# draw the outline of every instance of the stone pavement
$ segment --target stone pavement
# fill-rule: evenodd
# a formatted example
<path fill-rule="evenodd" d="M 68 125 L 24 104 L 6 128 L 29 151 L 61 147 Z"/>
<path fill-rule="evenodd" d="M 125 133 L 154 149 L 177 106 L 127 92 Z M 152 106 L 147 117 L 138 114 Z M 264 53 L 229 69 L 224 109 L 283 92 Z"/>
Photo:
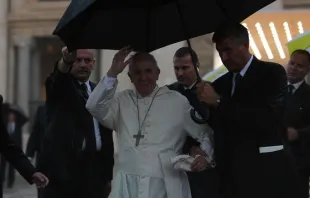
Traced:
<path fill-rule="evenodd" d="M 33 186 L 29 185 L 17 172 L 16 176 L 16 180 L 13 188 L 12 189 L 8 189 L 4 188 L 4 193 L 3 198 L 36 198 L 37 196 L 36 189 L 34 185 Z M 4 186 L 5 188 L 5 185 Z"/>

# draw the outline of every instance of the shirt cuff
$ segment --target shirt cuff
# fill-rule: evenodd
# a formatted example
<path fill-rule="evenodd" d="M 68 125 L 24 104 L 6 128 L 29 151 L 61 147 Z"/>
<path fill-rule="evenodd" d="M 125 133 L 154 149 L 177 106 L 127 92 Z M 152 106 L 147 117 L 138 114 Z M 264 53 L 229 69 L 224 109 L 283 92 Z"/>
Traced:
<path fill-rule="evenodd" d="M 113 88 L 114 83 L 116 82 L 117 78 L 111 77 L 110 77 L 106 75 L 103 80 L 103 82 L 106 88 L 109 89 Z"/>

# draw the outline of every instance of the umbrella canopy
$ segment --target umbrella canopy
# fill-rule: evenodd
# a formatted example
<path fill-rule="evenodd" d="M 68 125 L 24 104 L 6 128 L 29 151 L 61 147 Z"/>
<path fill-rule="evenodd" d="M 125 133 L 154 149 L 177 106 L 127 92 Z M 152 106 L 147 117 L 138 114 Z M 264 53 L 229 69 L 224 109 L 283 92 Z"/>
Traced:
<path fill-rule="evenodd" d="M 111 49 L 118 50 L 125 46 L 129 45 L 136 51 L 142 51 L 149 52 L 177 42 L 185 40 L 209 33 L 213 32 L 221 22 L 228 20 L 235 22 L 241 22 L 249 16 L 275 0 L 261 0 L 257 1 L 249 0 L 180 0 L 108 0 L 101 1 L 91 0 L 72 0 L 56 28 L 53 34 L 58 35 L 70 50 L 77 49 Z"/>
<path fill-rule="evenodd" d="M 17 105 L 6 103 L 4 103 L 3 106 L 5 108 L 1 109 L 3 110 L 3 114 L 7 117 L 7 115 L 11 112 L 13 112 L 14 113 L 16 117 L 16 121 L 22 126 L 28 121 L 28 116 L 26 116 L 25 112 Z"/>
<path fill-rule="evenodd" d="M 299 35 L 294 38 L 289 42 L 287 44 L 288 49 L 290 54 L 292 54 L 295 50 L 300 49 L 306 50 L 310 52 L 310 31 L 308 31 L 301 34 Z"/>

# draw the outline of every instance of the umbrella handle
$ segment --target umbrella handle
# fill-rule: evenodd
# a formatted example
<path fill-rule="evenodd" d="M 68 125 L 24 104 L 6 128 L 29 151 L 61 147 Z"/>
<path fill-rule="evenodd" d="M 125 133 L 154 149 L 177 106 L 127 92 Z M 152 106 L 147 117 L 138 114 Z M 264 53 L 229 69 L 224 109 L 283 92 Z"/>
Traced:
<path fill-rule="evenodd" d="M 183 17 L 182 10 L 181 12 L 181 7 L 178 0 L 176 2 L 176 3 L 178 11 L 182 25 L 183 31 L 187 39 L 186 40 L 187 44 L 190 49 L 190 53 L 192 62 L 194 67 L 197 79 L 197 83 L 201 82 L 202 80 L 199 74 L 199 72 L 197 66 L 197 60 L 194 60 L 194 55 L 193 53 L 191 44 L 189 39 L 190 37 L 188 30 L 186 27 L 184 18 Z M 198 124 L 203 124 L 207 123 L 207 122 L 209 115 L 204 118 L 200 118 L 196 116 L 198 112 L 196 110 L 192 109 L 190 112 L 191 117 L 195 123 L 196 122 Z M 205 103 L 201 104 L 204 105 L 208 105 Z M 210 112 L 206 113 L 209 114 L 209 113 Z"/>
<path fill-rule="evenodd" d="M 184 18 L 182 13 L 180 4 L 178 0 L 176 2 L 177 9 L 180 17 L 180 18 L 182 26 L 183 31 L 187 39 L 186 40 L 187 44 L 190 49 L 190 53 L 192 62 L 194 66 L 197 79 L 197 82 L 201 82 L 202 79 L 201 78 L 199 74 L 199 72 L 197 66 L 197 61 L 193 59 L 194 55 L 192 51 L 192 47 L 189 39 L 190 37 L 190 35 L 187 27 L 186 26 Z"/>

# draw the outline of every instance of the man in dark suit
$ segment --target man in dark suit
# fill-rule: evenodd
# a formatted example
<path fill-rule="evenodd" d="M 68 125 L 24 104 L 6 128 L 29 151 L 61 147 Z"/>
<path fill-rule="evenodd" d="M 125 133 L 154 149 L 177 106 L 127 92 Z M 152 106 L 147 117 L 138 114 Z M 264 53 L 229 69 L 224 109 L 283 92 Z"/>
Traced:
<path fill-rule="evenodd" d="M 42 193 L 44 198 L 52 197 L 65 198 L 100 198 L 105 197 L 105 188 L 109 188 L 110 181 L 112 180 L 114 151 L 113 146 L 112 131 L 98 123 L 84 107 L 89 95 L 96 85 L 88 80 L 93 69 L 95 60 L 93 50 L 84 49 L 71 53 L 68 52 L 67 48 L 62 49 L 63 58 L 57 63 L 51 75 L 46 79 L 46 91 L 47 95 L 46 108 L 48 127 L 44 139 L 41 154 L 41 159 L 38 168 L 48 175 L 50 179 L 50 184 Z"/>
<path fill-rule="evenodd" d="M 46 176 L 41 173 L 37 172 L 31 163 L 27 158 L 20 148 L 11 140 L 6 128 L 3 117 L 2 113 L 0 115 L 0 152 L 5 158 L 8 162 L 12 164 L 17 171 L 22 175 L 29 184 L 33 184 L 34 183 L 39 187 L 45 187 L 48 183 L 49 182 Z M 2 112 L 2 106 L 3 99 L 1 95 L 0 96 L 0 112 Z M 3 192 L 2 193 L 2 188 L 1 186 L 0 193 L 0 198 L 2 198 Z"/>
<path fill-rule="evenodd" d="M 287 129 L 287 135 L 286 137 L 290 144 L 293 153 L 297 163 L 299 174 L 299 178 L 302 196 L 302 198 L 309 198 L 309 187 L 310 165 L 310 87 L 306 84 L 305 80 L 305 76 L 309 73 L 310 65 L 310 54 L 305 50 L 297 50 L 292 53 L 289 61 L 287 67 L 287 78 L 289 83 L 287 91 L 286 101 L 286 105 L 285 122 Z"/>
<path fill-rule="evenodd" d="M 249 36 L 246 28 L 240 24 L 225 24 L 220 26 L 213 36 L 213 41 L 215 44 L 223 63 L 228 68 L 229 72 L 218 79 L 213 83 L 214 88 L 221 98 L 216 111 L 217 121 L 215 129 L 215 152 L 217 163 L 217 167 L 220 173 L 220 193 L 222 198 L 281 198 L 298 198 L 297 170 L 292 156 L 284 146 L 281 134 L 285 130 L 284 125 L 284 99 L 285 89 L 287 84 L 285 70 L 281 65 L 274 63 L 261 61 L 254 57 L 249 51 Z M 210 85 L 202 83 L 197 86 L 200 99 L 208 98 L 209 93 L 214 94 L 214 91 Z"/>
<path fill-rule="evenodd" d="M 45 106 L 43 105 L 38 107 L 35 117 L 34 125 L 33 126 L 33 130 L 29 138 L 27 145 L 26 152 L 26 156 L 32 160 L 35 156 L 36 160 L 36 166 L 37 168 L 39 163 L 40 165 L 40 158 L 41 148 L 45 132 L 47 126 L 46 121 Z M 41 197 L 41 189 L 38 188 L 38 197 Z"/>
<path fill-rule="evenodd" d="M 192 54 L 194 62 L 197 63 L 197 68 L 199 68 L 199 64 L 198 57 L 195 51 L 190 49 L 189 47 L 182 47 L 176 51 L 173 60 L 174 65 L 174 69 L 177 80 L 178 81 L 168 86 L 169 89 L 175 90 L 179 92 L 187 98 L 193 108 L 198 112 L 200 117 L 204 119 L 201 120 L 208 120 L 208 124 L 212 126 L 208 119 L 209 113 L 209 109 L 198 100 L 196 92 L 196 88 L 197 78 L 191 55 Z M 215 168 L 211 168 L 213 169 L 208 169 L 202 172 L 189 172 L 187 173 L 190 185 L 192 197 L 195 198 L 218 198 L 218 176 Z M 183 151 L 185 153 L 189 153 L 193 156 L 197 154 L 201 154 L 202 152 L 199 147 L 199 143 L 192 138 L 187 136 L 187 140 L 184 146 Z"/>

